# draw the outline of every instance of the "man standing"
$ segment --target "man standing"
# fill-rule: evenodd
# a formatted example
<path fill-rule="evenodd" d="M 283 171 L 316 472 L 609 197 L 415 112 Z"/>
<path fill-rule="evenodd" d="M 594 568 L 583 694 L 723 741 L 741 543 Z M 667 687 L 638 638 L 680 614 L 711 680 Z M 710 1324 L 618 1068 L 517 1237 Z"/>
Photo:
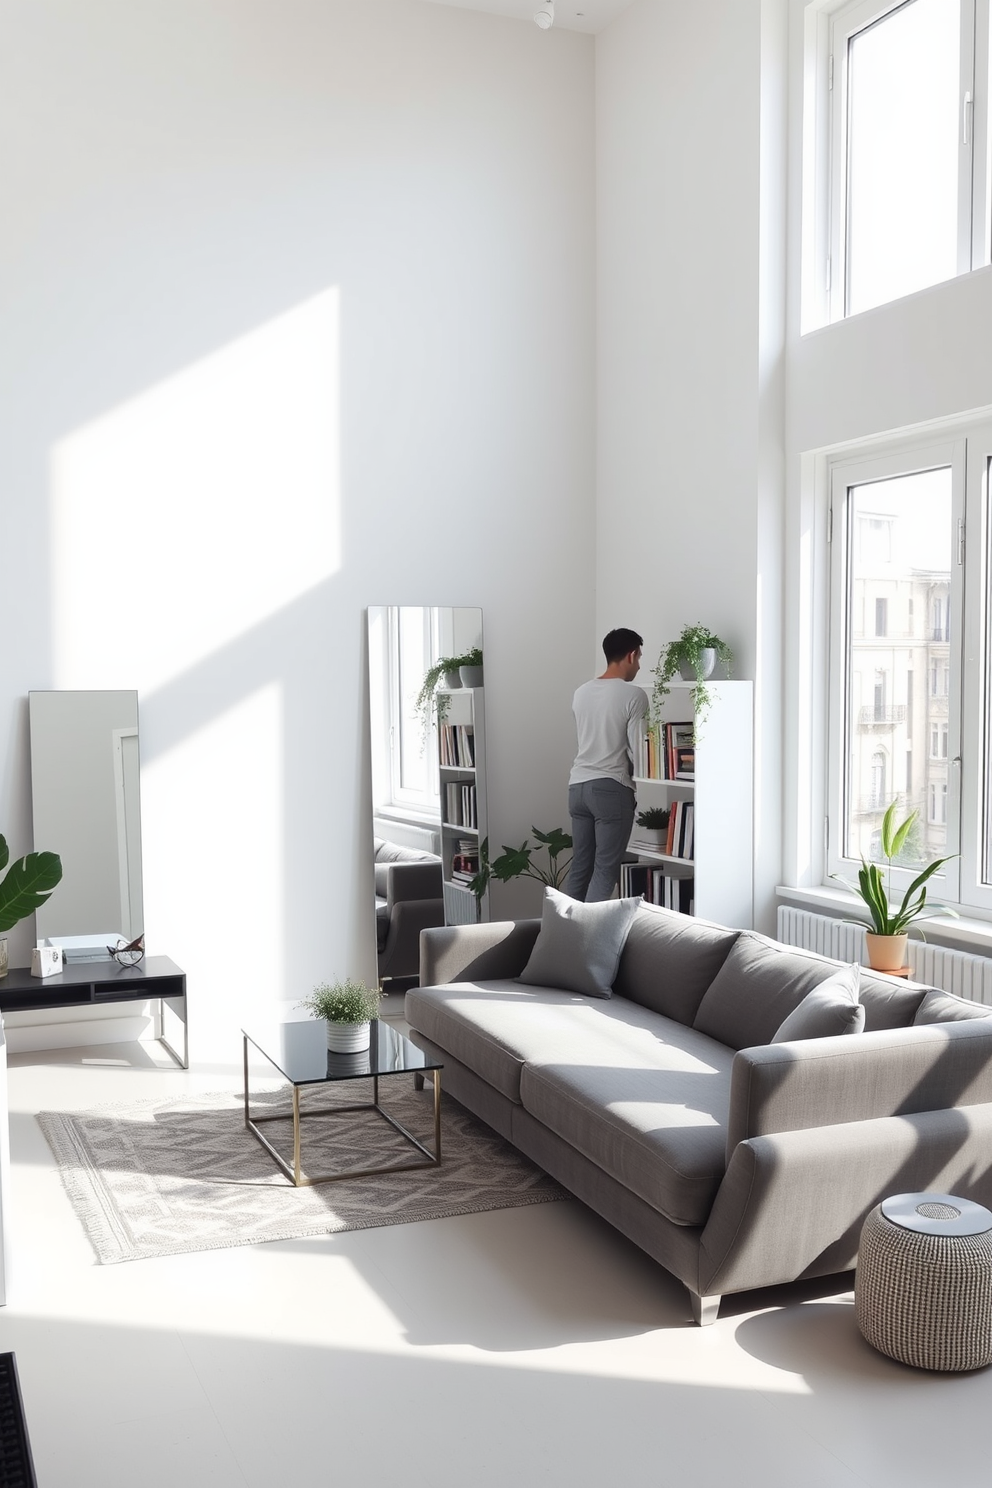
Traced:
<path fill-rule="evenodd" d="M 569 779 L 569 809 L 572 824 L 573 856 L 566 892 L 570 897 L 588 902 L 609 899 L 617 883 L 620 862 L 628 843 L 633 823 L 635 800 L 632 769 L 649 708 L 646 692 L 633 684 L 640 667 L 642 638 L 630 628 L 612 629 L 602 642 L 607 665 L 603 674 L 579 687 L 572 700 L 578 735 L 578 751 Z"/>

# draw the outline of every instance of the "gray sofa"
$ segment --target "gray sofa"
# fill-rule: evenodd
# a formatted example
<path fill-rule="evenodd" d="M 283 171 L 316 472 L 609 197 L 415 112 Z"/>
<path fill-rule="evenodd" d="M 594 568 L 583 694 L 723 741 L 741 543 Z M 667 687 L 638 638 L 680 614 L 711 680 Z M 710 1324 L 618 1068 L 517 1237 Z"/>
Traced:
<path fill-rule="evenodd" d="M 951 1191 L 992 1207 L 992 1022 L 977 1005 L 892 978 L 862 973 L 863 1033 L 770 1043 L 782 1022 L 839 964 L 765 939 L 642 904 L 627 937 L 609 1001 L 517 982 L 536 940 L 540 920 L 431 929 L 422 936 L 420 986 L 406 994 L 406 1014 L 415 1043 L 444 1062 L 444 1088 L 687 1285 L 697 1323 L 714 1320 L 722 1294 L 848 1270 L 855 1264 L 861 1224 L 878 1199 L 894 1192 Z"/>
<path fill-rule="evenodd" d="M 376 836 L 374 840 L 375 906 L 379 981 L 418 976 L 420 931 L 426 928 L 445 925 L 442 861 L 439 856 L 425 851 L 405 847 Z"/>

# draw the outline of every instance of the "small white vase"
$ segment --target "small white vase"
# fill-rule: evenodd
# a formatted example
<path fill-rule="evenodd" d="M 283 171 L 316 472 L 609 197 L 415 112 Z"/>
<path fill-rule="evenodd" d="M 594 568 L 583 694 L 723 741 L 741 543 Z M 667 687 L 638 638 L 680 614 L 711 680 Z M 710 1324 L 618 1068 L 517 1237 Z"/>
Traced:
<path fill-rule="evenodd" d="M 866 931 L 866 943 L 870 967 L 875 970 L 891 973 L 901 971 L 905 966 L 908 934 L 880 935 Z"/>
<path fill-rule="evenodd" d="M 327 1022 L 327 1046 L 330 1051 L 341 1053 L 352 1053 L 368 1049 L 370 1045 L 370 1023 L 350 1024 Z"/>
<path fill-rule="evenodd" d="M 459 671 L 461 684 L 465 689 L 479 688 L 483 686 L 483 666 L 460 666 Z"/>

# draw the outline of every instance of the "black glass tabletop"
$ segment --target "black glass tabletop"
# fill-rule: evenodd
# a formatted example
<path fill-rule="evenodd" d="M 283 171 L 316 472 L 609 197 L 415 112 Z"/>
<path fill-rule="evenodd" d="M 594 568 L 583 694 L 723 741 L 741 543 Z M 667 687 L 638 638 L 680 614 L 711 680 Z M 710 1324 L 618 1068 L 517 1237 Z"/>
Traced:
<path fill-rule="evenodd" d="M 257 1022 L 243 1028 L 242 1033 L 288 1080 L 297 1085 L 439 1069 L 443 1066 L 414 1045 L 408 1038 L 388 1023 L 378 1020 L 371 1022 L 370 1048 L 357 1053 L 345 1054 L 329 1051 L 326 1044 L 326 1024 L 322 1021 L 308 1019 L 292 1022 Z"/>

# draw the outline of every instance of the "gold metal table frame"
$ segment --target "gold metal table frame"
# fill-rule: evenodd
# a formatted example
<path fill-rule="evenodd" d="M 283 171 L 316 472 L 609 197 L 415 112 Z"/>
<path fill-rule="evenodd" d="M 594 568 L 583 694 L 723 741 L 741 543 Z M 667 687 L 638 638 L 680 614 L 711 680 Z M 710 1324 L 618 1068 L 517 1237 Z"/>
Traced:
<path fill-rule="evenodd" d="M 379 1074 L 369 1075 L 373 1083 L 373 1100 L 369 1102 L 300 1111 L 300 1084 L 292 1083 L 293 1162 L 289 1163 L 260 1130 L 262 1124 L 275 1121 L 286 1121 L 290 1113 L 286 1112 L 252 1116 L 250 1110 L 248 1048 L 249 1042 L 273 1068 L 283 1072 L 255 1039 L 243 1032 L 244 1123 L 295 1186 L 309 1186 L 387 1173 L 410 1171 L 441 1166 L 441 1068 L 394 1072 L 411 1074 L 424 1078 L 430 1074 L 433 1079 L 434 1153 L 400 1122 L 383 1109 L 379 1102 Z M 423 1156 L 425 1160 L 311 1176 L 304 1173 L 301 1160 L 301 1125 L 304 1120 L 350 1114 L 360 1111 L 374 1111 Z"/>

